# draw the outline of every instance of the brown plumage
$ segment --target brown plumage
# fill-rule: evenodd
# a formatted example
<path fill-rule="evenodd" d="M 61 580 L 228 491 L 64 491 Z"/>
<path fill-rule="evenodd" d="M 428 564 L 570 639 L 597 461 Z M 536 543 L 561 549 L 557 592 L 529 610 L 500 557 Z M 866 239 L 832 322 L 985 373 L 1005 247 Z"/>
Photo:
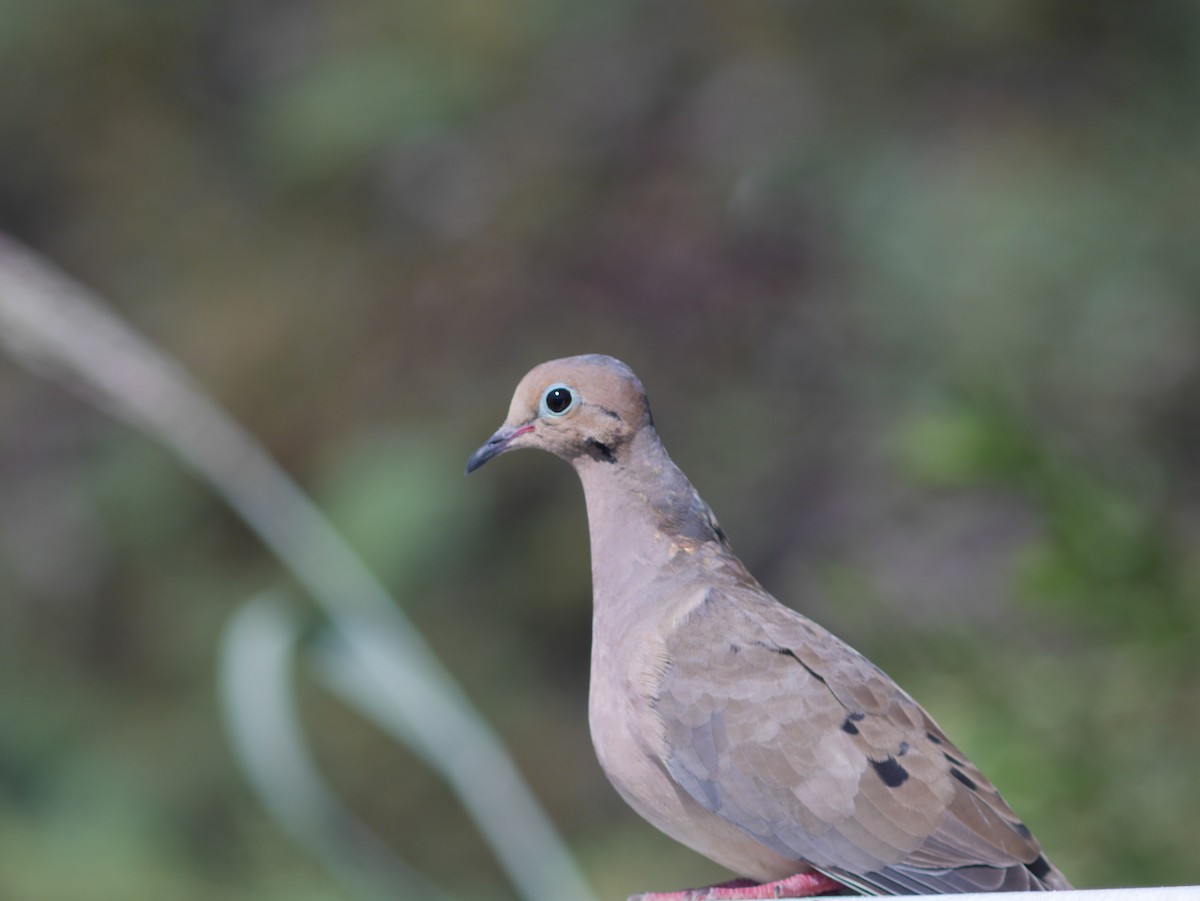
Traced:
<path fill-rule="evenodd" d="M 767 883 L 813 869 L 865 894 L 909 894 L 1070 888 L 990 782 L 958 750 L 919 705 L 880 670 L 834 635 L 770 596 L 734 555 L 712 512 L 668 456 L 656 434 L 643 387 L 628 366 L 608 356 L 590 355 L 542 363 L 519 382 L 505 424 L 468 462 L 468 473 L 504 451 L 525 447 L 545 449 L 573 464 L 585 488 L 592 553 L 594 613 L 589 721 L 599 762 L 617 790 L 638 813 L 667 834 L 742 876 Z"/>

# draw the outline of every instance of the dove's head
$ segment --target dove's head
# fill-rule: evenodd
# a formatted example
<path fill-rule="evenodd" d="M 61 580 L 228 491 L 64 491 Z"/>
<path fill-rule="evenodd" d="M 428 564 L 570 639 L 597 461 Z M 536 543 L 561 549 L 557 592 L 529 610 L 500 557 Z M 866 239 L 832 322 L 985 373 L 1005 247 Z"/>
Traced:
<path fill-rule="evenodd" d="M 570 462 L 585 456 L 614 463 L 625 446 L 639 430 L 652 424 L 648 404 L 642 384 L 627 365 L 611 357 L 593 354 L 566 358 L 543 363 L 531 370 L 518 384 L 505 422 L 495 434 L 471 456 L 466 468 L 469 474 L 494 457 L 509 450 L 525 447 L 546 450 Z"/>

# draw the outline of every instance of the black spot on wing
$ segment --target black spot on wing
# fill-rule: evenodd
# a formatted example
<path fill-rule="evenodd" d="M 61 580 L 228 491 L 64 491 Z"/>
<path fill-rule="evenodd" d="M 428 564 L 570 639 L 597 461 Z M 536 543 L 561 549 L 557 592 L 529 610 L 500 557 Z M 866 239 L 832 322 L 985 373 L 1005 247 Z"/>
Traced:
<path fill-rule="evenodd" d="M 850 735 L 854 735 L 859 734 L 859 729 L 855 724 L 861 721 L 865 718 L 865 714 L 861 712 L 853 712 L 846 717 L 841 726 L 842 731 Z"/>
<path fill-rule="evenodd" d="M 938 736 L 931 732 L 927 732 L 926 737 L 933 743 L 938 745 L 942 744 L 942 739 Z"/>
<path fill-rule="evenodd" d="M 1023 822 L 1018 822 L 1013 824 L 1016 832 L 1022 837 L 1028 840 L 1033 838 L 1032 834 L 1028 827 Z"/>
<path fill-rule="evenodd" d="M 1026 864 L 1026 868 L 1036 877 L 1040 880 L 1045 878 L 1049 874 L 1051 869 L 1050 865 L 1044 856 L 1040 854 L 1033 862 Z"/>
<path fill-rule="evenodd" d="M 943 756 L 947 761 L 956 766 L 960 767 L 964 765 L 962 761 L 949 754 L 950 753 L 943 752 Z"/>
<path fill-rule="evenodd" d="M 823 684 L 827 684 L 825 678 L 810 667 L 803 661 L 791 650 L 787 648 L 768 645 L 763 646 L 781 655 L 789 657 L 802 667 L 814 678 Z"/>
<path fill-rule="evenodd" d="M 909 774 L 895 758 L 890 755 L 883 761 L 870 760 L 872 766 L 879 777 L 888 787 L 895 788 L 900 786 L 909 778 Z"/>
<path fill-rule="evenodd" d="M 977 790 L 977 784 L 968 776 L 956 767 L 951 767 L 950 770 L 951 775 L 970 790 L 973 791 Z"/>

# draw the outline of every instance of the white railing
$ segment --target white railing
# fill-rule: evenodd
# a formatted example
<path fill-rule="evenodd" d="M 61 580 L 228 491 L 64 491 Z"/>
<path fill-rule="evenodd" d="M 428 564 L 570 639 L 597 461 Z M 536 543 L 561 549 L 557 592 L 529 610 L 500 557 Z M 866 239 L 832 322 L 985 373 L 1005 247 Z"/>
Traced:
<path fill-rule="evenodd" d="M 1200 885 L 1185 886 L 1089 889 L 1050 893 L 1039 892 L 999 893 L 976 893 L 947 896 L 943 895 L 909 896 L 911 901 L 917 901 L 921 898 L 946 900 L 949 896 L 958 901 L 1018 901 L 1023 898 L 1032 901 L 1104 901 L 1200 901 Z"/>

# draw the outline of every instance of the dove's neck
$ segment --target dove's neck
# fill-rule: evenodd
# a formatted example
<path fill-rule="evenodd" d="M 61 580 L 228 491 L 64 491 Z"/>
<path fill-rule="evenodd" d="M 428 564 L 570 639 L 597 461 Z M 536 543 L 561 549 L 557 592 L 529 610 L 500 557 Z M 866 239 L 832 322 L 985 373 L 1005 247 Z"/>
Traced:
<path fill-rule="evenodd" d="M 604 607 L 627 613 L 657 593 L 647 590 L 651 584 L 703 548 L 729 550 L 712 513 L 683 473 L 670 458 L 651 425 L 640 430 L 625 447 L 620 448 L 611 462 L 603 457 L 584 456 L 573 462 L 583 484 L 587 508 L 592 561 L 594 598 L 598 615 Z"/>

